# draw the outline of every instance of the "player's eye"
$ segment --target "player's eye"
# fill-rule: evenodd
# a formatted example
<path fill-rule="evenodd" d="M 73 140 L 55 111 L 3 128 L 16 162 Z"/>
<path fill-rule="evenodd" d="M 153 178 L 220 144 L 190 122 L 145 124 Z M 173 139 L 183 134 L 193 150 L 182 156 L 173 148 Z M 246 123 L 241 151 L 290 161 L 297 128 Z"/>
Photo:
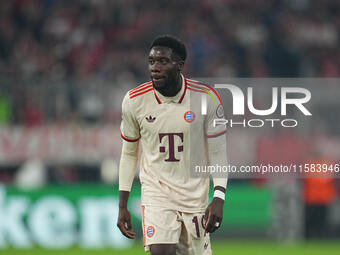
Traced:
<path fill-rule="evenodd" d="M 156 62 L 152 59 L 149 59 L 148 62 L 151 66 L 152 65 Z"/>
<path fill-rule="evenodd" d="M 168 59 L 163 58 L 163 59 L 160 60 L 161 64 L 165 65 L 166 64 L 169 62 Z"/>

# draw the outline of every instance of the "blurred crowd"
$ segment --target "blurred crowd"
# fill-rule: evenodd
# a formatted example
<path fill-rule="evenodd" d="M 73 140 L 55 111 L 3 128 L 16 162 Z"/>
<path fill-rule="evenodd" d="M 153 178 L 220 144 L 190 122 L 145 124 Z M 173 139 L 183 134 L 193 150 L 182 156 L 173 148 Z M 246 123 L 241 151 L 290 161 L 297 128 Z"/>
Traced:
<path fill-rule="evenodd" d="M 13 124 L 38 125 L 42 123 L 69 121 L 73 122 L 104 123 L 119 121 L 119 115 L 122 92 L 148 80 L 146 55 L 152 39 L 159 34 L 174 34 L 186 43 L 189 54 L 184 73 L 191 77 L 226 76 L 239 77 L 340 77 L 340 54 L 338 49 L 340 26 L 340 2 L 335 0 L 275 0 L 271 1 L 223 0 L 195 0 L 177 1 L 155 0 L 144 1 L 132 0 L 14 0 L 0 2 L 0 124 Z"/>

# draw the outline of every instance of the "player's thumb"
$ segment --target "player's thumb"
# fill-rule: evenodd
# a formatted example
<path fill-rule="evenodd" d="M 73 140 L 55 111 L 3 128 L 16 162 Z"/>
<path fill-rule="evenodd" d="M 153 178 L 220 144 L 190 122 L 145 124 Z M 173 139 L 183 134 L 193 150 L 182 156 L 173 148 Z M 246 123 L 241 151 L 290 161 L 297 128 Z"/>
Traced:
<path fill-rule="evenodd" d="M 208 207 L 205 212 L 203 226 L 204 224 L 204 228 L 206 228 L 208 223 L 210 219 L 210 211 Z"/>
<path fill-rule="evenodd" d="M 128 218 L 126 223 L 127 225 L 127 229 L 130 230 L 132 229 L 131 219 L 129 218 Z"/>

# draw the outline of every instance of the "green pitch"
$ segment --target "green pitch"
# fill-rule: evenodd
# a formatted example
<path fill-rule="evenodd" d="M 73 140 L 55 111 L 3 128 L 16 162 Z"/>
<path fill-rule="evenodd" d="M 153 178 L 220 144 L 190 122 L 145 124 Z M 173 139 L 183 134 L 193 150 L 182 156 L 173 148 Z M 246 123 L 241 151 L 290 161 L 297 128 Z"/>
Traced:
<path fill-rule="evenodd" d="M 279 244 L 271 242 L 240 241 L 234 242 L 232 241 L 228 242 L 216 241 L 212 243 L 213 247 L 213 255 L 220 255 L 228 254 L 235 255 L 285 255 L 298 255 L 302 254 L 315 255 L 321 255 L 325 254 L 330 255 L 340 255 L 340 242 L 336 241 L 332 242 L 329 241 L 325 242 L 315 242 L 296 244 Z M 66 255 L 96 255 L 107 254 L 117 255 L 115 254 L 124 255 L 141 255 L 146 254 L 143 249 L 142 244 L 137 244 L 127 250 L 115 250 L 111 249 L 99 250 L 85 250 L 78 248 L 74 248 L 66 250 L 47 250 L 38 248 L 29 250 L 16 250 L 14 249 L 0 250 L 0 254 L 7 255 L 55 255 L 59 254 Z"/>

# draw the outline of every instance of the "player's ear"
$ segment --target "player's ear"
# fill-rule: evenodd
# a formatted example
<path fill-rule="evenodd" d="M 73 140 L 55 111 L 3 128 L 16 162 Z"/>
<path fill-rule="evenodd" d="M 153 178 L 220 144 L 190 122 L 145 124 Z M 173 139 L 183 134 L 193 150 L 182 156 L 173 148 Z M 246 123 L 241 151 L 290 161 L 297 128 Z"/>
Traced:
<path fill-rule="evenodd" d="M 178 71 L 182 71 L 182 70 L 184 66 L 184 61 L 183 60 L 179 60 L 177 63 L 177 67 Z"/>

